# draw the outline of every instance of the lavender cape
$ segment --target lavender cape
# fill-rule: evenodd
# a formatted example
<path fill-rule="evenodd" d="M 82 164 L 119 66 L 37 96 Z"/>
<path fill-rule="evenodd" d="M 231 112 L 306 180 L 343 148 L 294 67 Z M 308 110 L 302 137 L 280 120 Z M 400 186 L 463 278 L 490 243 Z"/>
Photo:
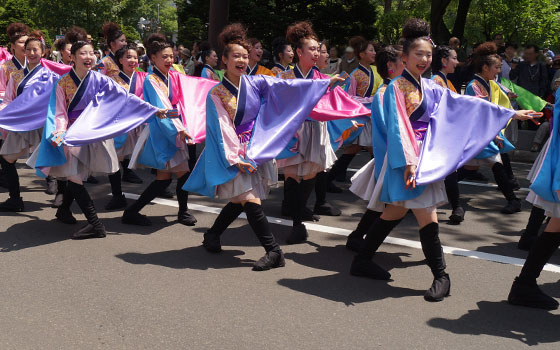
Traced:
<path fill-rule="evenodd" d="M 83 81 L 74 98 L 77 102 L 72 101 L 72 110 L 68 112 L 70 116 L 79 118 L 68 128 L 63 142 L 69 146 L 81 146 L 109 139 L 132 130 L 153 116 L 158 109 L 141 100 L 136 96 L 128 93 L 111 79 L 98 72 L 90 71 Z M 55 84 L 50 95 L 46 121 L 44 126 L 42 139 L 39 147 L 36 167 L 38 175 L 44 175 L 40 170 L 42 168 L 62 165 L 67 161 L 62 147 L 54 148 L 50 141 L 52 134 L 55 130 L 55 118 L 57 97 L 56 92 L 57 85 Z"/>
<path fill-rule="evenodd" d="M 417 185 L 425 185 L 442 180 L 449 174 L 462 166 L 471 159 L 478 155 L 495 137 L 515 114 L 513 110 L 507 109 L 479 98 L 456 94 L 448 89 L 443 89 L 434 83 L 430 82 L 431 87 L 444 90 L 438 101 L 430 101 L 438 105 L 431 115 L 426 136 L 421 150 L 417 172 Z"/>
<path fill-rule="evenodd" d="M 40 67 L 38 72 L 33 75 L 30 79 L 22 81 L 24 85 L 23 92 L 16 97 L 10 104 L 0 111 L 0 128 L 14 132 L 24 132 L 38 129 L 43 127 L 47 113 L 47 109 L 51 92 L 59 78 L 57 74 L 46 68 Z"/>

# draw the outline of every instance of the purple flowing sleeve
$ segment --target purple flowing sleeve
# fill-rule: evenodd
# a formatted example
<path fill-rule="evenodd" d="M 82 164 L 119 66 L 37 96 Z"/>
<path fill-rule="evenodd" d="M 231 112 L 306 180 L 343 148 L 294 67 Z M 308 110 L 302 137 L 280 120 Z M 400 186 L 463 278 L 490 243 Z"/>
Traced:
<path fill-rule="evenodd" d="M 462 166 L 477 155 L 487 146 L 514 115 L 514 111 L 497 105 L 476 97 L 460 95 L 445 89 L 431 116 L 426 137 L 421 151 L 417 174 L 417 185 L 425 185 L 442 180 L 449 174 Z"/>

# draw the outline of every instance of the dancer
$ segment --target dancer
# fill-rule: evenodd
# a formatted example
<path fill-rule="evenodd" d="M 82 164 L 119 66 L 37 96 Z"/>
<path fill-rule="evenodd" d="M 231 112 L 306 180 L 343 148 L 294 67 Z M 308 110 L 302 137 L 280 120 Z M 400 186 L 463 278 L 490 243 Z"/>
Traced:
<path fill-rule="evenodd" d="M 63 38 L 56 40 L 55 47 L 60 54 L 60 58 L 58 62 L 59 63 L 67 65 L 71 65 L 72 64 L 71 57 L 71 46 L 72 44 Z"/>
<path fill-rule="evenodd" d="M 443 45 L 435 48 L 431 67 L 433 73 L 432 80 L 444 88 L 446 88 L 456 93 L 457 91 L 450 80 L 446 79 L 448 74 L 453 74 L 457 65 L 458 65 L 457 54 L 451 47 Z M 446 177 L 445 182 L 446 193 L 452 208 L 452 212 L 449 218 L 449 224 L 459 225 L 464 219 L 465 212 L 463 207 L 460 204 L 460 196 L 457 171 L 454 171 Z"/>
<path fill-rule="evenodd" d="M 276 76 L 272 71 L 265 67 L 259 64 L 262 58 L 263 52 L 262 44 L 258 39 L 254 38 L 249 38 L 248 41 L 251 47 L 249 51 L 249 63 L 247 67 L 246 73 L 249 75 L 262 75 L 260 74 L 271 76 Z"/>
<path fill-rule="evenodd" d="M 6 32 L 10 41 L 10 50 L 12 54 L 11 59 L 2 63 L 0 67 L 0 100 L 3 100 L 6 89 L 6 86 L 10 78 L 12 73 L 24 68 L 26 64 L 24 44 L 28 37 L 29 30 L 28 26 L 22 23 L 12 23 L 6 28 Z M 1 167 L 0 172 L 0 184 L 4 187 L 8 187 L 5 168 Z M 54 190 L 51 194 L 52 194 L 57 190 L 52 188 L 50 189 Z M 0 146 L 2 142 L 0 139 Z"/>
<path fill-rule="evenodd" d="M 540 290 L 536 281 L 545 265 L 560 246 L 560 186 L 558 182 L 559 176 L 558 170 L 560 145 L 559 136 L 560 110 L 560 89 L 556 94 L 556 101 L 553 120 L 553 128 L 550 140 L 541 152 L 531 171 L 534 175 L 527 200 L 535 206 L 545 210 L 547 216 L 551 217 L 543 233 L 535 239 L 519 276 L 515 278 L 508 297 L 509 304 L 552 310 L 557 309 L 559 305 L 557 301 Z"/>
<path fill-rule="evenodd" d="M 109 54 L 101 59 L 96 67 L 98 71 L 114 80 L 126 89 L 131 93 L 135 93 L 135 86 L 133 91 L 129 91 L 130 85 L 125 82 L 127 76 L 130 81 L 134 79 L 133 75 L 137 65 L 138 60 L 138 56 L 136 52 L 132 53 L 126 52 L 126 56 L 130 57 L 131 63 L 126 65 L 128 72 L 122 72 L 122 64 L 116 56 L 116 53 L 127 44 L 125 36 L 118 25 L 112 22 L 106 22 L 102 28 L 109 50 Z M 122 181 L 138 184 L 143 182 L 132 170 L 128 168 L 129 162 L 129 158 L 132 153 L 130 147 L 123 150 L 122 148 L 124 141 L 128 138 L 127 135 L 122 135 L 115 143 L 116 148 L 119 161 L 123 169 L 116 172 L 108 176 L 111 187 L 112 197 L 105 207 L 106 210 L 116 210 L 126 208 L 127 202 L 122 190 L 121 176 L 122 174 Z M 133 130 L 131 138 L 129 141 L 133 147 L 138 138 L 138 130 Z M 121 57 L 125 55 L 123 51 Z M 121 147 L 121 152 L 117 151 Z M 123 155 L 123 151 L 128 154 Z"/>
<path fill-rule="evenodd" d="M 188 191 L 181 190 L 189 175 L 189 155 L 186 142 L 192 138 L 188 133 L 177 107 L 180 97 L 180 91 L 177 80 L 171 76 L 170 71 L 173 61 L 173 52 L 170 44 L 162 34 L 152 34 L 145 42 L 147 53 L 153 63 L 153 73 L 149 74 L 144 82 L 143 91 L 144 99 L 153 105 L 162 108 L 173 110 L 177 115 L 169 119 L 152 119 L 148 125 L 143 131 L 135 147 L 130 164 L 132 168 L 139 166 L 145 166 L 157 169 L 156 178 L 144 191 L 138 200 L 124 210 L 122 222 L 126 224 L 145 226 L 150 226 L 151 222 L 146 215 L 140 214 L 140 210 L 149 203 L 171 184 L 173 173 L 177 178 L 176 193 L 179 206 L 178 215 L 178 223 L 189 226 L 194 226 L 198 220 L 188 212 Z M 193 128 L 194 124 L 187 127 Z"/>
<path fill-rule="evenodd" d="M 215 70 L 218 62 L 218 57 L 214 49 L 209 49 L 202 52 L 200 58 L 202 60 L 203 64 L 198 65 L 195 69 L 194 75 L 197 76 L 217 81 L 221 81 Z"/>
<path fill-rule="evenodd" d="M 464 94 L 478 97 L 490 102 L 494 102 L 498 98 L 497 94 L 503 94 L 502 90 L 493 81 L 500 72 L 501 66 L 501 59 L 497 54 L 497 50 L 496 45 L 492 42 L 488 42 L 480 45 L 475 49 L 473 56 L 473 63 L 475 74 L 474 78 L 467 86 Z M 514 148 L 504 136 L 501 131 L 497 137 L 474 159 L 468 162 L 466 166 L 473 167 L 478 167 L 487 163 L 491 168 L 497 185 L 507 201 L 506 206 L 502 208 L 500 212 L 504 214 L 513 214 L 521 211 L 521 203 L 515 194 L 512 185 L 507 176 L 500 154 L 508 152 Z M 491 85 L 496 85 L 493 90 Z M 475 170 L 465 170 L 468 172 Z"/>
<path fill-rule="evenodd" d="M 326 123 L 307 119 L 296 134 L 296 150 L 291 150 L 294 155 L 288 158 L 278 160 L 278 166 L 283 169 L 285 175 L 284 188 L 284 199 L 282 207 L 282 213 L 292 215 L 293 223 L 292 231 L 287 240 L 287 244 L 295 244 L 304 242 L 308 236 L 303 220 L 313 218 L 312 213 L 306 213 L 306 207 L 307 201 L 315 186 L 316 174 L 330 168 L 334 164 L 336 157 L 330 141 Z M 318 40 L 309 22 L 299 22 L 287 28 L 287 38 L 296 48 L 298 61 L 293 69 L 280 73 L 279 77 L 283 79 L 314 79 L 328 77 L 321 74 L 315 66 L 319 58 L 319 47 Z"/>
<path fill-rule="evenodd" d="M 55 86 L 51 95 L 47 117 L 40 146 L 34 151 L 27 164 L 45 175 L 68 179 L 63 204 L 59 207 L 56 215 L 59 220 L 68 223 L 76 222 L 69 208 L 74 198 L 87 219 L 87 224 L 72 235 L 73 239 L 101 238 L 106 236 L 105 227 L 98 217 L 95 207 L 83 182 L 92 172 L 113 173 L 118 169 L 118 162 L 112 138 L 103 139 L 103 133 L 90 123 L 91 116 L 102 119 L 102 123 L 106 124 L 107 119 L 114 115 L 120 118 L 110 125 L 115 128 L 126 118 L 119 115 L 125 110 L 129 113 L 127 117 L 140 123 L 152 116 L 156 111 L 160 115 L 166 114 L 134 96 L 130 95 L 110 79 L 99 73 L 91 70 L 95 61 L 93 47 L 84 40 L 83 30 L 74 28 L 68 37 L 75 38 L 72 44 L 72 58 L 74 65 L 71 71 L 60 79 Z M 83 138 L 97 138 L 96 142 L 68 145 L 72 130 L 82 131 Z M 90 115 L 82 116 L 82 112 L 91 106 L 93 100 L 97 101 L 93 111 L 89 109 Z M 96 134 L 90 131 L 97 130 Z"/>
<path fill-rule="evenodd" d="M 404 69 L 404 65 L 402 59 L 402 46 L 398 45 L 384 47 L 376 56 L 377 68 L 379 73 L 383 80 L 383 84 L 378 89 L 373 99 L 372 104 L 371 123 L 376 126 L 372 128 L 373 152 L 375 157 L 357 172 L 352 178 L 352 184 L 349 190 L 364 200 L 368 201 L 367 209 L 360 220 L 356 229 L 350 233 L 347 239 L 346 246 L 349 250 L 358 252 L 363 244 L 363 238 L 373 224 L 379 217 L 385 206 L 383 203 L 378 203 L 374 195 L 375 185 L 381 171 L 382 163 L 387 147 L 387 136 L 386 132 L 387 128 L 383 114 L 383 97 L 387 87 L 392 80 L 401 75 Z"/>
<path fill-rule="evenodd" d="M 485 143 L 513 116 L 520 119 L 530 119 L 529 111 L 514 111 L 502 108 L 482 100 L 454 94 L 442 88 L 430 80 L 421 78 L 426 69 L 430 66 L 432 58 L 432 44 L 429 38 L 429 24 L 419 19 L 409 19 L 403 29 L 403 60 L 405 67 L 402 75 L 391 82 L 385 90 L 383 100 L 383 115 L 387 128 L 386 153 L 383 157 L 384 163 L 374 190 L 376 201 L 386 204 L 381 215 L 368 231 L 363 245 L 352 263 L 351 275 L 389 281 L 391 274 L 371 260 L 374 254 L 391 231 L 411 208 L 418 222 L 422 249 L 433 275 L 433 283 L 423 297 L 428 301 L 441 301 L 450 294 L 450 279 L 445 270 L 446 266 L 440 241 L 436 208 L 447 201 L 442 180 L 462 162 L 478 154 Z M 462 133 L 470 128 L 478 131 L 467 137 L 457 132 L 457 126 Z M 474 110 L 481 113 L 481 117 L 477 119 L 462 117 L 470 114 Z M 457 149 L 442 146 L 449 143 L 451 137 L 456 143 Z M 429 122 L 438 119 L 438 128 Z M 416 186 L 417 175 L 420 186 Z"/>
<path fill-rule="evenodd" d="M 19 125 L 10 127 L 10 121 L 3 119 L 0 123 L 4 128 L 2 134 L 4 141 L 0 150 L 0 162 L 6 173 L 10 198 L 0 204 L 0 211 L 7 211 L 20 212 L 24 210 L 24 204 L 20 194 L 19 176 L 15 165 L 17 160 L 27 158 L 41 141 L 41 129 L 45 119 L 39 116 L 47 112 L 45 108 L 37 113 L 30 112 L 40 123 L 33 123 L 28 116 L 19 115 Z M 4 109 L 27 89 L 31 87 L 38 90 L 37 84 L 47 84 L 41 91 L 50 91 L 58 75 L 41 66 L 41 59 L 45 51 L 44 36 L 40 31 L 34 31 L 28 37 L 24 45 L 25 51 L 26 67 L 12 73 L 8 82 L 3 102 L 0 106 L 0 110 Z"/>
<path fill-rule="evenodd" d="M 275 77 L 281 72 L 287 71 L 291 69 L 291 65 L 293 61 L 294 55 L 293 49 L 291 45 L 287 42 L 285 37 L 279 37 L 274 39 L 272 43 L 273 51 L 273 57 L 275 61 L 274 67 L 271 69 Z"/>
<path fill-rule="evenodd" d="M 261 206 L 261 201 L 268 196 L 269 188 L 277 184 L 277 169 L 274 159 L 284 150 L 291 138 L 308 116 L 321 117 L 325 110 L 317 111 L 313 109 L 325 93 L 330 83 L 341 79 L 335 77 L 330 79 L 310 80 L 297 79 L 286 81 L 262 75 L 250 76 L 245 74 L 248 62 L 248 44 L 245 39 L 245 29 L 239 24 L 231 24 L 219 35 L 225 47 L 222 59 L 226 66 L 226 72 L 222 82 L 210 91 L 207 101 L 207 124 L 206 147 L 184 189 L 207 196 L 231 200 L 223 209 L 213 225 L 204 236 L 203 246 L 210 252 L 221 252 L 220 236 L 242 211 L 246 212 L 248 221 L 267 253 L 254 266 L 254 270 L 264 270 L 284 266 L 283 254 L 275 240 Z M 356 107 L 361 107 L 342 94 L 334 98 L 325 100 L 322 109 L 332 100 L 348 100 L 353 106 L 345 113 L 363 113 L 362 109 L 356 112 Z M 329 112 L 336 112 L 336 108 L 328 107 Z M 282 110 L 277 109 L 281 104 Z"/>
<path fill-rule="evenodd" d="M 347 81 L 345 89 L 350 95 L 355 97 L 358 101 L 370 107 L 376 91 L 374 89 L 375 84 L 374 74 L 371 66 L 375 61 L 376 53 L 372 42 L 368 41 L 361 36 L 351 38 L 350 44 L 359 61 L 358 67 L 350 73 L 350 77 Z M 372 142 L 371 119 L 369 119 L 361 129 L 357 132 L 357 136 L 353 142 L 344 146 L 344 151 L 340 158 L 335 163 L 329 173 L 329 179 L 331 191 L 341 192 L 340 188 L 337 190 L 332 182 L 333 180 L 346 181 L 346 173 L 349 165 L 357 153 L 365 149 L 372 155 Z"/>
<path fill-rule="evenodd" d="M 320 215 L 335 216 L 341 216 L 342 211 L 331 204 L 326 199 L 329 184 L 327 171 L 323 171 L 317 173 L 315 187 L 315 203 L 313 213 Z M 326 42 L 323 41 L 319 43 L 319 57 L 316 66 L 320 71 L 328 66 L 329 58 L 329 53 Z"/>

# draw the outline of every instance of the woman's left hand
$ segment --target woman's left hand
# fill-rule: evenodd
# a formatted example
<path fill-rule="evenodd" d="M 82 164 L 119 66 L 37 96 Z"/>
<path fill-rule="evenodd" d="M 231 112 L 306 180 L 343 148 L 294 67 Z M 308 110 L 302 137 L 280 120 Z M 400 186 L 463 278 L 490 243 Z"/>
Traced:
<path fill-rule="evenodd" d="M 416 165 L 407 165 L 405 169 L 404 174 L 405 188 L 408 189 L 415 189 L 416 187 L 416 178 L 415 174 L 417 167 Z"/>
<path fill-rule="evenodd" d="M 186 143 L 192 143 L 192 137 L 188 134 L 186 130 L 183 130 L 179 132 L 179 137 L 180 135 L 181 142 Z"/>

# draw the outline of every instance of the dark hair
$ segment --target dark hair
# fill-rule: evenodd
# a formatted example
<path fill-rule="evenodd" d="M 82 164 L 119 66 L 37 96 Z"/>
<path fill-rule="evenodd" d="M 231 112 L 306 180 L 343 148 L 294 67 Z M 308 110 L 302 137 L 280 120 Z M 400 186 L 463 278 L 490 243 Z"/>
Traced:
<path fill-rule="evenodd" d="M 62 39 L 58 39 L 55 43 L 55 45 L 54 45 L 57 51 L 61 51 L 64 50 L 67 44 L 71 44 L 68 41 L 63 38 Z"/>
<path fill-rule="evenodd" d="M 286 36 L 287 40 L 293 44 L 297 48 L 302 48 L 304 38 L 305 39 L 313 39 L 317 41 L 319 40 L 315 33 L 310 22 L 306 21 L 300 21 L 288 27 L 286 32 Z"/>
<path fill-rule="evenodd" d="M 289 44 L 284 37 L 278 37 L 273 40 L 272 44 L 273 52 L 273 57 L 278 61 L 280 61 L 280 54 L 283 53 L 287 46 L 291 46 Z"/>
<path fill-rule="evenodd" d="M 36 30 L 31 33 L 30 33 L 28 38 L 25 42 L 24 46 L 27 48 L 27 45 L 31 42 L 35 41 L 40 43 L 43 54 L 44 53 L 46 48 L 45 44 L 44 35 L 41 31 L 37 30 Z"/>
<path fill-rule="evenodd" d="M 453 50 L 452 48 L 446 45 L 441 45 L 434 48 L 433 58 L 431 64 L 432 72 L 436 72 L 440 71 L 443 67 L 442 66 L 442 59 L 447 58 L 449 58 L 450 55 Z"/>
<path fill-rule="evenodd" d="M 65 35 L 65 40 L 66 40 L 73 45 L 80 41 L 82 41 L 86 42 L 87 40 L 87 32 L 83 28 L 76 26 L 71 26 Z"/>
<path fill-rule="evenodd" d="M 149 36 L 145 41 L 144 45 L 146 48 L 147 56 L 151 59 L 151 55 L 155 55 L 159 52 L 167 48 L 171 48 L 171 46 L 164 36 L 162 34 L 154 33 Z"/>
<path fill-rule="evenodd" d="M 206 64 L 206 59 L 213 53 L 211 52 L 215 52 L 215 50 L 211 49 L 207 50 L 206 50 L 201 53 L 201 59 L 204 64 Z"/>
<path fill-rule="evenodd" d="M 429 38 L 430 28 L 429 24 L 425 21 L 417 18 L 410 18 L 405 24 L 402 31 L 402 38 L 404 39 L 403 48 L 403 53 L 408 54 L 410 50 L 416 46 L 416 44 L 419 40 L 423 40 L 431 43 Z"/>
<path fill-rule="evenodd" d="M 110 48 L 110 43 L 115 41 L 123 35 L 123 33 L 120 29 L 119 25 L 113 22 L 105 22 L 103 26 L 102 27 L 102 31 L 106 40 L 107 44 Z"/>
<path fill-rule="evenodd" d="M 9 38 L 10 42 L 10 43 L 15 44 L 15 42 L 24 36 L 28 36 L 29 32 L 29 27 L 23 23 L 15 22 L 17 23 L 12 23 L 7 27 L 6 32 Z"/>
<path fill-rule="evenodd" d="M 368 41 L 364 38 L 360 36 L 357 36 L 350 39 L 349 44 L 353 49 L 354 50 L 354 54 L 359 61 L 360 57 L 360 53 L 366 51 L 370 44 L 371 45 L 373 46 L 373 42 L 369 41 Z"/>
<path fill-rule="evenodd" d="M 232 45 L 236 44 L 241 46 L 248 51 L 250 50 L 251 46 L 246 38 L 246 29 L 242 24 L 238 23 L 234 23 L 227 26 L 223 29 L 218 38 L 220 42 L 224 47 L 223 56 L 226 57 L 228 56 L 231 50 Z"/>
<path fill-rule="evenodd" d="M 486 42 L 478 45 L 474 51 L 472 61 L 473 68 L 475 73 L 481 73 L 484 65 L 490 66 L 495 60 L 501 60 L 497 53 L 497 47 L 495 43 L 490 41 L 491 42 Z"/>
<path fill-rule="evenodd" d="M 260 40 L 256 38 L 248 38 L 247 40 L 251 46 L 252 47 L 253 47 L 258 43 L 260 43 Z"/>
<path fill-rule="evenodd" d="M 136 45 L 134 44 L 128 44 L 126 45 L 125 45 L 116 52 L 115 55 L 116 62 L 120 70 L 123 70 L 123 67 L 121 63 L 120 64 L 120 59 L 125 56 L 126 53 L 130 50 L 136 51 L 138 56 L 138 49 Z"/>
<path fill-rule="evenodd" d="M 497 36 L 501 36 L 503 40 L 503 34 L 499 33 L 497 33 L 493 35 L 493 40 L 495 40 Z"/>
<path fill-rule="evenodd" d="M 529 44 L 525 46 L 525 49 L 528 49 L 533 48 L 536 54 L 537 53 L 538 53 L 540 49 L 537 45 L 531 44 Z"/>
<path fill-rule="evenodd" d="M 402 45 L 389 45 L 379 51 L 376 56 L 377 70 L 379 74 L 383 79 L 389 79 L 388 64 L 390 62 L 397 62 L 400 57 L 402 53 Z"/>

